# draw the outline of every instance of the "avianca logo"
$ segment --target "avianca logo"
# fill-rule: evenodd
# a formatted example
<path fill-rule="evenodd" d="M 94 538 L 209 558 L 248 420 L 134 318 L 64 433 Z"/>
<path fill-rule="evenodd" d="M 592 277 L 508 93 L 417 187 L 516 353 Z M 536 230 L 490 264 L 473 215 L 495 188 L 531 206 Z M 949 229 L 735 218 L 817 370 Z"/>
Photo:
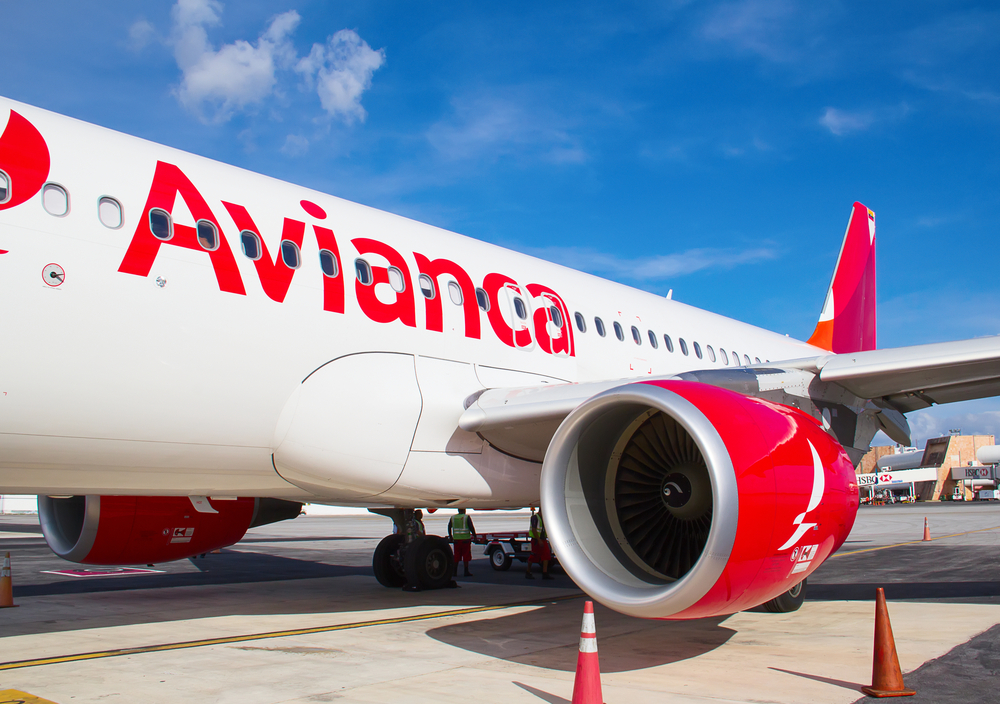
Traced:
<path fill-rule="evenodd" d="M 48 177 L 50 166 L 50 153 L 44 138 L 31 122 L 15 111 L 11 110 L 4 132 L 0 137 L 0 169 L 6 177 L 6 193 L 0 194 L 0 210 L 12 208 L 27 201 L 39 192 Z"/>
<path fill-rule="evenodd" d="M 813 459 L 813 483 L 810 498 L 806 510 L 797 516 L 793 523 L 797 526 L 792 536 L 777 550 L 782 551 L 794 546 L 805 534 L 809 530 L 817 525 L 816 523 L 804 523 L 806 515 L 818 507 L 825 491 L 825 479 L 823 467 L 817 451 L 811 442 L 807 440 Z"/>
<path fill-rule="evenodd" d="M 161 246 L 180 246 L 209 256 L 220 291 L 246 296 L 246 290 L 234 254 L 213 211 L 191 180 L 175 165 L 158 161 L 142 216 L 118 270 L 123 273 L 148 277 Z M 570 313 L 563 299 L 549 287 L 534 282 L 522 288 L 514 279 L 500 273 L 486 274 L 481 288 L 488 300 L 487 317 L 497 339 L 511 347 L 529 347 L 534 341 L 547 354 L 572 356 L 576 355 Z M 398 321 L 407 327 L 416 327 L 414 286 L 407 260 L 391 246 L 371 238 L 355 238 L 349 242 L 360 258 L 372 255 L 387 262 L 387 266 L 370 265 L 371 281 L 355 280 L 355 297 L 364 314 L 374 322 L 386 324 Z M 419 273 L 433 281 L 438 293 L 424 298 L 426 330 L 443 332 L 442 289 L 438 277 L 448 276 L 460 287 L 465 337 L 481 339 L 480 309 L 475 284 L 457 262 L 413 252 Z M 255 234 L 260 251 L 253 264 L 265 294 L 275 302 L 283 303 L 296 270 L 287 266 L 279 250 L 272 258 L 247 207 L 225 201 L 221 203 L 240 232 Z M 317 271 L 323 278 L 323 310 L 340 314 L 345 312 L 345 276 L 340 247 L 332 228 L 313 223 L 311 229 L 320 250 L 328 252 L 337 263 L 334 273 Z M 199 240 L 197 228 L 174 223 L 172 236 L 163 239 L 154 235 L 149 214 L 155 210 L 171 213 L 177 196 L 181 197 L 195 220 L 210 223 L 219 234 L 215 249 L 206 249 Z M 303 221 L 285 217 L 281 241 L 289 241 L 301 250 L 307 227 Z M 535 301 L 530 323 L 522 323 L 510 312 L 512 297 Z M 396 299 L 388 302 L 376 294 L 376 285 L 390 283 L 390 271 L 396 270 L 406 284 L 401 290 L 391 287 Z M 314 202 L 302 201 L 303 210 L 315 220 L 325 220 L 328 214 Z M 513 326 L 504 319 L 503 310 L 507 310 Z"/>

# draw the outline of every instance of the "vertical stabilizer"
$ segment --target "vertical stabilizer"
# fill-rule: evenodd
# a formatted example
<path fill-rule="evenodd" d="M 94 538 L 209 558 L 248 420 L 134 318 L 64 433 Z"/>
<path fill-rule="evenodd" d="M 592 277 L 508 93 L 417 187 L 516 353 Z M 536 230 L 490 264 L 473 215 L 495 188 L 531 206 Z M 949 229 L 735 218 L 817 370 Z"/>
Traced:
<path fill-rule="evenodd" d="M 875 260 L 875 214 L 861 203 L 855 202 L 831 284 L 816 329 L 807 342 L 835 353 L 846 353 L 876 349 L 876 283 Z"/>

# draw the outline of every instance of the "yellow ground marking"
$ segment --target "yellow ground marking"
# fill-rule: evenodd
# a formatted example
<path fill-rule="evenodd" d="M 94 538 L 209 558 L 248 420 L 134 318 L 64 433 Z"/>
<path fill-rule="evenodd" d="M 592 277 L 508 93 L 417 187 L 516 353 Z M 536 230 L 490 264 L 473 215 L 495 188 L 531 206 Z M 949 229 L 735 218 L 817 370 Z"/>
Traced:
<path fill-rule="evenodd" d="M 463 608 L 415 615 L 342 624 L 214 638 L 199 640 L 101 651 L 19 661 L 0 663 L 0 671 L 47 665 L 131 655 L 228 644 L 266 639 L 288 637 L 405 623 L 480 613 L 524 606 L 531 606 L 581 598 L 583 594 L 572 594 L 510 603 Z M 37 701 L 29 698 L 26 702 Z M 5 704 L 4 700 L 0 700 L 0 704 Z"/>
<path fill-rule="evenodd" d="M 831 556 L 830 559 L 845 556 L 887 549 L 907 545 L 917 544 L 929 541 L 918 540 L 905 542 L 883 546 L 863 549 L 845 552 L 839 552 Z M 991 531 L 1000 529 L 1000 525 L 995 527 L 980 529 L 930 538 L 933 541 L 981 532 Z"/>
<path fill-rule="evenodd" d="M 30 694 L 16 690 L 10 689 L 6 690 L 0 690 L 0 704 L 57 704 L 49 700 L 40 698 Z"/>

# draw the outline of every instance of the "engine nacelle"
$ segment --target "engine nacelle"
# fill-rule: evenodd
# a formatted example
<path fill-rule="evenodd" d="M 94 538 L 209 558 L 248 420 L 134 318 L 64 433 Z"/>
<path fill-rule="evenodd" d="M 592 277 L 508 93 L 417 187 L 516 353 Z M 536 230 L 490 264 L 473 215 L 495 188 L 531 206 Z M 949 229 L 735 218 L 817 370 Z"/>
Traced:
<path fill-rule="evenodd" d="M 683 381 L 637 382 L 606 391 L 585 402 L 566 418 L 548 446 L 541 477 L 541 500 L 548 535 L 563 567 L 588 594 L 611 608 L 630 615 L 649 618 L 695 618 L 732 613 L 764 603 L 797 585 L 842 544 L 850 533 L 858 507 L 858 490 L 853 466 L 839 444 L 812 417 L 796 409 L 703 384 Z"/>
<path fill-rule="evenodd" d="M 270 498 L 239 498 L 232 500 L 216 500 L 210 503 L 217 513 L 203 513 L 196 511 L 190 499 L 183 496 L 75 496 L 66 498 L 38 496 L 39 518 L 46 541 L 56 555 L 72 562 L 99 565 L 120 565 L 159 563 L 191 557 L 238 542 L 249 528 L 295 517 L 300 513 L 302 504 Z"/>

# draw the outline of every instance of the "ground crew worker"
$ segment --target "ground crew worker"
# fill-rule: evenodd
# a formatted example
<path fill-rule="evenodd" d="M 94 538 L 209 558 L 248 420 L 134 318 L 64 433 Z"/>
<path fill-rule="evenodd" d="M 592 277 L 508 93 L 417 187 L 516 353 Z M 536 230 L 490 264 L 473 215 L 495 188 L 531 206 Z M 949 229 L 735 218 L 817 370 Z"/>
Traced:
<path fill-rule="evenodd" d="M 476 534 L 471 517 L 467 515 L 465 508 L 459 508 L 458 513 L 450 518 L 448 525 L 448 535 L 454 540 L 455 577 L 458 572 L 458 564 L 460 560 L 464 563 L 464 576 L 473 576 L 469 570 L 469 564 L 471 560 L 471 543 Z"/>
<path fill-rule="evenodd" d="M 529 537 L 531 541 L 531 552 L 527 560 L 526 579 L 534 579 L 532 572 L 532 562 L 539 562 L 542 570 L 542 578 L 547 580 L 553 579 L 548 571 L 552 554 L 550 545 L 548 541 L 541 509 L 535 514 L 532 508 L 529 532 Z"/>
<path fill-rule="evenodd" d="M 407 543 L 418 537 L 425 535 L 425 528 L 422 522 L 422 511 L 416 508 L 413 512 L 411 520 L 407 523 L 406 531 Z"/>
<path fill-rule="evenodd" d="M 422 522 L 422 511 L 418 509 L 413 511 L 411 519 L 405 523 L 405 543 L 409 545 L 418 538 L 425 535 L 425 528 Z M 403 588 L 404 591 L 420 591 L 419 585 L 408 581 Z"/>

